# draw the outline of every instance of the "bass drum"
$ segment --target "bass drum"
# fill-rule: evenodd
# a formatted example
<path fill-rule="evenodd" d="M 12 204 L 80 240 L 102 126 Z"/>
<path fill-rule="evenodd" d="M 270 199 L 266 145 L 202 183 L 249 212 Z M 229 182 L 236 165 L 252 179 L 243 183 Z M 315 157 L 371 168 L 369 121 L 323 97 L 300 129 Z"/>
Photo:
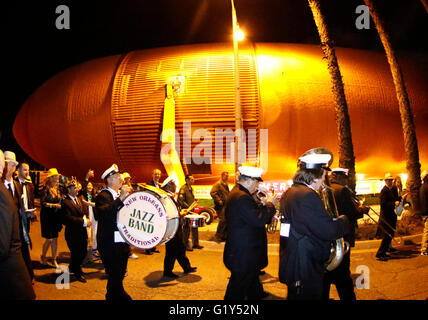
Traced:
<path fill-rule="evenodd" d="M 147 186 L 141 191 L 135 192 L 131 194 L 123 201 L 124 205 L 117 215 L 117 226 L 121 235 L 126 242 L 135 247 L 142 249 L 149 249 L 167 242 L 174 237 L 179 225 L 179 213 L 176 205 L 173 199 L 163 190 Z"/>

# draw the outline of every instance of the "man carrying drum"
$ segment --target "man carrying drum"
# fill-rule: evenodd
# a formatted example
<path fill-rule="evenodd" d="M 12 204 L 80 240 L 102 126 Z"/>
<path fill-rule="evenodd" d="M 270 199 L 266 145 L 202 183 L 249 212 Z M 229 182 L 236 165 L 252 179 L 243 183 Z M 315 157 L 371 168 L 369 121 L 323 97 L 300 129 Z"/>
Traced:
<path fill-rule="evenodd" d="M 123 288 L 123 280 L 126 272 L 129 252 L 130 252 L 130 246 L 124 240 L 120 234 L 117 227 L 117 212 L 124 206 L 123 202 L 127 196 L 129 191 L 128 186 L 123 185 L 123 179 L 116 164 L 114 164 L 104 172 L 101 177 L 104 181 L 107 187 L 101 191 L 95 200 L 96 216 L 98 223 L 97 237 L 98 249 L 108 277 L 107 287 L 106 300 L 132 300 Z"/>
<path fill-rule="evenodd" d="M 174 267 L 176 259 L 180 265 L 183 269 L 185 274 L 192 272 L 196 272 L 197 267 L 192 267 L 188 258 L 186 255 L 186 248 L 183 241 L 183 218 L 180 214 L 178 228 L 173 238 L 166 243 L 165 246 L 166 251 L 164 261 L 164 276 L 171 278 L 176 278 L 180 277 L 172 272 Z M 162 184 L 160 188 L 167 192 L 176 205 L 180 212 L 180 209 L 174 198 L 176 190 L 176 185 L 173 180 L 170 175 Z"/>

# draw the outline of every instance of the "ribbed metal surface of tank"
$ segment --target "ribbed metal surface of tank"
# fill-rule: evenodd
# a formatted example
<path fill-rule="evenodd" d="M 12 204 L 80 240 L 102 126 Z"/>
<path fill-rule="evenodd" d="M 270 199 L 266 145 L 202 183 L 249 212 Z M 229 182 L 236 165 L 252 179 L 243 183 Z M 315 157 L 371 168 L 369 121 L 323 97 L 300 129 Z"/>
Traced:
<path fill-rule="evenodd" d="M 205 145 L 203 156 L 211 155 L 213 164 L 199 167 L 190 163 L 186 166 L 202 184 L 212 183 L 224 169 L 233 172 L 234 164 L 216 163 L 215 129 L 234 130 L 234 113 L 235 93 L 232 46 L 228 44 L 203 44 L 134 51 L 126 54 L 96 59 L 70 68 L 52 77 L 29 97 L 16 118 L 13 131 L 18 143 L 29 156 L 46 167 L 56 167 L 66 175 L 82 175 L 91 167 L 100 174 L 113 163 L 117 163 L 121 169 L 130 172 L 136 181 L 148 181 L 153 168 L 163 168 L 160 159 L 165 84 L 172 78 L 179 76 L 183 83 L 180 94 L 175 99 L 175 116 L 180 158 L 184 161 L 186 145 L 190 145 L 192 152 Z M 239 58 L 242 112 L 245 131 L 255 128 L 256 135 L 251 135 L 247 145 L 256 144 L 249 161 L 259 157 L 259 153 L 267 150 L 268 160 L 264 165 L 268 169 L 265 179 L 275 180 L 291 178 L 295 170 L 297 157 L 308 149 L 320 146 L 328 148 L 337 154 L 337 139 L 333 99 L 329 74 L 320 47 L 309 45 L 260 43 L 240 47 Z M 386 172 L 399 173 L 405 172 L 405 160 L 400 117 L 391 76 L 386 59 L 382 54 L 354 49 L 336 48 L 344 81 L 351 121 L 357 172 L 380 177 Z M 422 166 L 428 162 L 428 116 L 427 65 L 402 59 L 402 67 L 414 114 Z M 201 128 L 207 129 L 212 140 L 195 136 L 190 141 L 183 128 L 191 122 L 191 133 Z M 260 145 L 260 129 L 268 129 L 268 145 Z M 222 151 L 226 155 L 226 148 L 223 144 Z"/>

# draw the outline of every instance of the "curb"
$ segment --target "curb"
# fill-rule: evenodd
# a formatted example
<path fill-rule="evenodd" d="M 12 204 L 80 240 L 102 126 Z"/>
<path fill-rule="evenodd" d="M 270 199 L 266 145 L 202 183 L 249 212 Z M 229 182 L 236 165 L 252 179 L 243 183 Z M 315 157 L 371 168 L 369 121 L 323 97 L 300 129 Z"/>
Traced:
<path fill-rule="evenodd" d="M 377 240 L 373 240 L 355 241 L 355 247 L 352 248 L 353 251 L 358 250 L 376 249 L 380 246 L 381 240 L 375 239 Z M 397 246 L 405 245 L 407 241 L 408 242 L 419 243 L 422 239 L 422 234 L 415 234 L 417 235 L 412 235 L 400 237 L 398 236 L 394 237 L 393 243 Z M 200 244 L 206 249 L 210 251 L 223 251 L 225 242 L 218 243 L 214 241 L 200 240 Z M 268 254 L 274 254 L 279 255 L 279 244 L 268 244 Z"/>

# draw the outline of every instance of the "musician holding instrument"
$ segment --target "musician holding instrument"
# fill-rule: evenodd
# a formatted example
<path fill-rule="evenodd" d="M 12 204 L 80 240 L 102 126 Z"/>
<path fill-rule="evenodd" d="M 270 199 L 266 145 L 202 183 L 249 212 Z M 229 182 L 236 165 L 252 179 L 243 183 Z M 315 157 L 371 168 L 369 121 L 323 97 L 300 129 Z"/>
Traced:
<path fill-rule="evenodd" d="M 183 227 L 184 223 L 183 219 L 183 215 L 180 214 L 179 219 L 179 223 L 178 228 L 173 238 L 168 241 L 165 245 L 164 271 L 163 275 L 166 277 L 173 278 L 174 279 L 179 277 L 178 275 L 172 272 L 174 267 L 176 259 L 182 268 L 185 274 L 193 272 L 196 272 L 197 267 L 192 267 L 188 258 L 186 255 L 186 247 L 183 241 Z M 161 185 L 161 189 L 167 192 L 176 205 L 179 210 L 180 210 L 178 203 L 174 199 L 176 191 L 176 185 L 174 181 L 170 175 Z"/>
<path fill-rule="evenodd" d="M 130 250 L 129 244 L 125 242 L 118 230 L 117 225 L 117 212 L 124 206 L 123 202 L 129 193 L 128 186 L 123 184 L 123 179 L 116 164 L 114 164 L 104 172 L 101 177 L 104 181 L 107 187 L 98 194 L 95 200 L 95 216 L 98 222 L 97 239 L 98 249 L 108 277 L 106 299 L 109 300 L 132 300 L 123 288 L 123 281 L 127 267 L 128 257 Z"/>
<path fill-rule="evenodd" d="M 185 176 L 185 184 L 179 189 L 178 203 L 182 209 L 186 209 L 190 207 L 191 204 L 195 202 L 195 198 L 194 193 L 192 186 L 194 183 L 194 179 L 192 175 L 189 174 Z M 194 228 L 187 224 L 183 228 L 183 240 L 186 245 L 187 251 L 193 251 L 193 249 L 201 249 L 204 247 L 199 245 L 199 237 L 198 228 Z M 190 231 L 192 234 L 192 245 L 190 245 L 189 236 L 190 238 Z"/>
<path fill-rule="evenodd" d="M 249 166 L 241 166 L 239 169 L 239 175 L 237 183 L 231 191 L 227 200 L 225 208 L 225 215 L 227 223 L 228 233 L 224 249 L 223 260 L 226 267 L 231 271 L 231 275 L 224 298 L 226 300 L 257 300 L 265 297 L 269 294 L 263 291 L 263 287 L 259 279 L 259 271 L 268 266 L 267 245 L 267 239 L 265 225 L 269 223 L 276 211 L 273 203 L 264 200 L 263 205 L 257 204 L 252 195 L 256 192 L 260 181 L 263 169 Z"/>
<path fill-rule="evenodd" d="M 364 214 L 368 212 L 369 208 L 360 206 L 354 199 L 356 199 L 352 191 L 348 186 L 348 169 L 342 168 L 333 168 L 330 178 L 331 181 L 330 186 L 334 191 L 334 196 L 337 207 L 338 214 L 347 216 L 352 226 L 350 233 L 343 238 L 349 243 L 350 248 L 355 246 L 355 230 L 358 226 L 357 220 L 363 217 Z M 350 259 L 351 249 L 346 253 L 345 253 L 339 266 L 335 269 L 331 271 L 327 271 L 324 277 L 324 283 L 323 300 L 329 300 L 330 285 L 334 283 L 341 300 L 348 301 L 352 301 L 356 300 L 350 269 Z"/>
<path fill-rule="evenodd" d="M 351 227 L 347 217 L 343 215 L 335 218 L 329 216 L 317 191 L 322 187 L 328 169 L 328 165 L 332 159 L 332 154 L 323 151 L 328 149 L 318 148 L 310 150 L 299 158 L 297 171 L 293 180 L 293 184 L 286 192 L 281 200 L 282 207 L 281 211 L 285 213 L 290 224 L 290 230 L 284 256 L 280 263 L 279 276 L 281 283 L 286 283 L 288 290 L 287 300 L 321 300 L 323 291 L 323 279 L 327 261 L 329 260 L 332 242 L 349 233 Z"/>
<path fill-rule="evenodd" d="M 389 255 L 388 252 L 393 252 L 398 250 L 391 247 L 391 242 L 395 232 L 396 224 L 397 220 L 397 216 L 394 209 L 400 204 L 401 197 L 398 194 L 398 190 L 393 186 L 393 182 L 394 178 L 391 174 L 387 173 L 385 176 L 385 185 L 381 191 L 380 196 L 380 212 L 378 229 L 376 234 L 382 236 L 382 241 L 378 250 L 376 254 L 376 258 L 381 261 L 385 261 L 389 259 Z"/>

